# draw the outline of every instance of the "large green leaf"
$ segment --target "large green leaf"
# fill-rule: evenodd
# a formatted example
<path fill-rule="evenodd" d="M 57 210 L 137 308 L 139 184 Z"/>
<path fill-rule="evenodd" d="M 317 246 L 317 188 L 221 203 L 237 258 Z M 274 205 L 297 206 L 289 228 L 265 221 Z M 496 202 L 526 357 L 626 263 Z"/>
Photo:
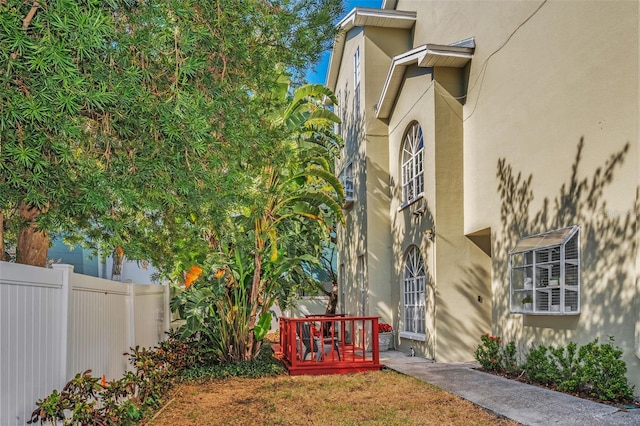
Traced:
<path fill-rule="evenodd" d="M 271 322 L 272 316 L 270 312 L 263 312 L 260 316 L 258 321 L 254 327 L 254 335 L 257 341 L 263 340 L 266 335 L 269 331 L 271 326 Z"/>
<path fill-rule="evenodd" d="M 300 87 L 295 90 L 293 99 L 290 101 L 290 105 L 284 113 L 284 116 L 287 117 L 295 111 L 300 108 L 300 106 L 306 103 L 311 99 L 314 99 L 324 104 L 326 99 L 329 99 L 333 104 L 337 105 L 338 101 L 334 93 L 330 89 L 323 85 L 319 84 L 308 84 Z"/>
<path fill-rule="evenodd" d="M 322 181 L 330 185 L 333 190 L 335 191 L 338 196 L 336 201 L 341 204 L 344 200 L 344 189 L 338 178 L 333 174 L 325 170 L 320 169 L 316 168 L 310 168 L 293 176 L 289 179 L 292 180 L 297 179 L 301 177 L 309 177 L 313 176 L 322 179 Z"/>

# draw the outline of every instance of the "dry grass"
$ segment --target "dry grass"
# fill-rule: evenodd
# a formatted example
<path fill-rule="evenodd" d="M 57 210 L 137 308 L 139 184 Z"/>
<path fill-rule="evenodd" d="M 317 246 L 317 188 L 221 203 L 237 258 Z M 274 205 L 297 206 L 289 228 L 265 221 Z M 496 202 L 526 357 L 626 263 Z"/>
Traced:
<path fill-rule="evenodd" d="M 212 380 L 200 383 L 191 383 L 179 385 L 168 398 L 169 402 L 149 424 L 156 426 L 163 425 L 306 425 L 313 424 L 338 425 L 516 425 L 517 423 L 501 419 L 458 397 L 417 379 L 386 370 L 377 372 L 326 376 L 282 376 L 259 379 L 240 379 Z"/>

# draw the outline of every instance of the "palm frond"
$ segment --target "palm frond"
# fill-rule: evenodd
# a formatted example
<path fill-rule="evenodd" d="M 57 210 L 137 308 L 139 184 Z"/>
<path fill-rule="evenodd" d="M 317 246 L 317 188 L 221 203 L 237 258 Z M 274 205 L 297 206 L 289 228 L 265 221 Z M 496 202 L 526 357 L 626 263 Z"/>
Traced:
<path fill-rule="evenodd" d="M 281 200 L 273 211 L 282 211 L 286 205 L 291 207 L 301 202 L 306 203 L 317 208 L 324 207 L 328 209 L 342 222 L 344 222 L 344 214 L 343 216 L 341 205 L 343 198 L 339 202 L 330 196 L 322 192 L 308 192 L 303 194 L 297 195 Z M 287 214 L 287 217 L 298 215 L 307 217 L 314 216 L 313 212 L 298 210 L 295 213 Z M 278 217 L 277 221 L 281 221 L 283 215 Z"/>
<path fill-rule="evenodd" d="M 309 125 L 313 125 L 317 123 L 322 124 L 337 123 L 337 124 L 341 123 L 341 119 L 332 111 L 325 109 L 319 109 L 311 112 L 307 117 L 307 121 Z"/>
<path fill-rule="evenodd" d="M 338 101 L 334 93 L 330 89 L 323 85 L 319 84 L 308 84 L 298 88 L 295 90 L 293 99 L 291 100 L 290 105 L 285 111 L 284 116 L 287 117 L 299 108 L 301 104 L 309 103 L 310 100 L 324 101 L 327 97 L 333 104 L 337 105 Z"/>
<path fill-rule="evenodd" d="M 307 168 L 305 170 L 290 177 L 289 180 L 293 180 L 298 179 L 302 177 L 317 177 L 331 186 L 338 196 L 339 199 L 338 202 L 344 202 L 344 189 L 338 178 L 332 173 L 326 170 L 317 168 Z"/>

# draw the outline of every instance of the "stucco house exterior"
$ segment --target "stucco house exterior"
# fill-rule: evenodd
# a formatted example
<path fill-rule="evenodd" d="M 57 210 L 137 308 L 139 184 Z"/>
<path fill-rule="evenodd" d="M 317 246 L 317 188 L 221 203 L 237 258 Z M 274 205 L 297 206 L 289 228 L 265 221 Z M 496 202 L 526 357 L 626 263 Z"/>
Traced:
<path fill-rule="evenodd" d="M 631 381 L 640 389 L 640 322 L 638 228 L 640 175 L 639 126 L 639 1 L 574 1 L 551 0 L 519 1 L 385 0 L 380 9 L 355 8 L 338 24 L 343 30 L 334 43 L 326 83 L 337 95 L 345 146 L 337 167 L 347 192 L 346 224 L 338 229 L 340 297 L 339 310 L 345 314 L 379 316 L 395 328 L 397 349 L 444 362 L 470 360 L 482 334 L 493 333 L 515 341 L 524 350 L 532 344 L 566 345 L 570 340 L 581 344 L 611 336 L 623 350 Z"/>

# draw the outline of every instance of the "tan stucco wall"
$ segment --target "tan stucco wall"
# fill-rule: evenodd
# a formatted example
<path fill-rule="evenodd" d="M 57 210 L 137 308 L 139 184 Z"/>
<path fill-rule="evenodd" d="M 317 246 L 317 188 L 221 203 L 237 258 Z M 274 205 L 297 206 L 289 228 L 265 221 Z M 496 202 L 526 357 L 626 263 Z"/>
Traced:
<path fill-rule="evenodd" d="M 366 255 L 367 235 L 366 231 L 367 223 L 366 213 L 367 207 L 366 187 L 362 184 L 366 175 L 365 170 L 366 144 L 360 142 L 365 138 L 364 124 L 362 118 L 362 109 L 355 110 L 356 105 L 353 75 L 353 58 L 356 50 L 359 46 L 361 58 L 364 58 L 363 49 L 363 28 L 355 28 L 346 35 L 345 47 L 335 91 L 338 96 L 341 110 L 345 111 L 342 115 L 342 130 L 345 146 L 337 165 L 338 172 L 348 163 L 353 163 L 353 169 L 355 196 L 355 201 L 352 206 L 344 211 L 345 217 L 345 225 L 338 228 L 337 232 L 339 248 L 338 265 L 344 265 L 345 274 L 340 281 L 345 284 L 339 292 L 344 295 L 343 300 L 339 300 L 340 309 L 348 314 L 355 315 L 361 314 L 360 297 L 360 291 L 357 280 L 357 257 Z"/>
<path fill-rule="evenodd" d="M 464 234 L 488 228 L 492 229 L 492 250 L 493 332 L 517 341 L 523 349 L 534 343 L 548 344 L 585 343 L 599 337 L 601 341 L 612 335 L 624 351 L 630 378 L 636 387 L 640 386 L 640 363 L 634 354 L 638 344 L 635 338 L 639 314 L 636 265 L 638 165 L 638 13 L 639 3 L 634 1 L 555 1 L 489 2 L 447 1 L 439 2 L 398 0 L 398 10 L 419 10 L 414 45 L 426 43 L 449 43 L 474 35 L 477 46 L 470 65 L 468 97 L 462 112 L 464 127 Z M 576 316 L 525 316 L 510 314 L 508 310 L 508 252 L 524 235 L 574 224 L 581 225 L 582 295 L 582 313 Z M 578 159 L 580 139 L 585 141 Z"/>
<path fill-rule="evenodd" d="M 414 65 L 407 70 L 402 88 L 389 121 L 390 135 L 390 174 L 393 183 L 391 208 L 394 268 L 392 283 L 398 319 L 402 320 L 402 288 L 404 256 L 411 245 L 419 247 L 425 263 L 428 286 L 427 297 L 427 331 L 424 343 L 418 338 L 401 334 L 400 347 L 404 350 L 414 347 L 421 355 L 441 361 L 459 361 L 472 359 L 479 335 L 490 330 L 490 263 L 486 255 L 465 237 L 463 231 L 463 140 L 460 103 L 442 95 L 446 90 L 439 84 L 438 76 L 448 85 L 459 76 L 457 72 L 445 69 L 427 70 Z M 413 204 L 401 209 L 401 151 L 405 130 L 415 121 L 421 124 L 425 146 L 424 154 L 425 184 L 424 197 Z M 435 229 L 435 242 L 431 242 L 424 233 L 428 228 Z M 423 215 L 414 215 L 420 207 L 426 209 Z"/>
<path fill-rule="evenodd" d="M 412 245 L 417 246 L 423 258 L 426 276 L 426 301 L 428 308 L 426 314 L 426 335 L 423 340 L 401 337 L 398 342 L 400 349 L 406 352 L 413 347 L 418 355 L 431 358 L 435 357 L 436 333 L 435 307 L 436 303 L 435 268 L 435 246 L 429 241 L 424 232 L 428 228 L 433 228 L 435 220 L 435 187 L 434 183 L 435 157 L 434 105 L 433 98 L 434 94 L 431 71 L 413 66 L 407 69 L 400 97 L 389 120 L 389 169 L 392 197 L 388 214 L 391 218 L 391 225 L 393 256 L 393 274 L 391 278 L 392 294 L 399 334 L 404 330 L 402 302 L 402 292 L 405 256 Z M 401 160 L 403 139 L 408 128 L 414 122 L 418 122 L 422 127 L 424 144 L 424 165 L 425 175 L 424 198 L 400 210 L 402 202 Z M 424 215 L 413 215 L 420 208 L 424 209 Z M 420 108 L 410 108 L 420 100 Z"/>
<path fill-rule="evenodd" d="M 386 125 L 375 118 L 374 107 L 379 98 L 379 89 L 384 82 L 391 59 L 395 55 L 405 51 L 409 47 L 407 30 L 397 30 L 366 27 L 364 43 L 364 86 L 365 90 L 364 107 L 367 158 L 366 167 L 367 217 L 367 259 L 369 294 L 369 315 L 381 316 L 383 322 L 394 324 L 393 307 L 391 303 L 391 271 L 393 260 L 391 245 L 389 206 L 390 201 L 389 178 L 389 154 L 387 130 Z"/>
<path fill-rule="evenodd" d="M 463 150 L 462 105 L 451 97 L 439 83 L 440 79 L 448 81 L 447 74 L 458 74 L 449 69 L 435 69 L 435 115 L 436 169 L 435 179 L 436 197 L 436 282 L 439 296 L 436 305 L 437 327 L 436 361 L 458 361 L 473 358 L 473 353 L 477 345 L 478 336 L 490 330 L 491 299 L 490 294 L 490 258 L 464 236 L 463 181 Z"/>
<path fill-rule="evenodd" d="M 335 91 L 340 94 L 340 101 L 344 102 L 350 112 L 342 124 L 347 147 L 339 164 L 338 171 L 350 161 L 354 164 L 355 202 L 345 213 L 347 224 L 338 231 L 338 240 L 341 248 L 338 263 L 345 265 L 344 289 L 346 312 L 350 314 L 362 314 L 361 296 L 357 281 L 357 258 L 365 255 L 365 279 L 368 290 L 365 313 L 381 317 L 384 322 L 393 323 L 392 308 L 390 302 L 391 251 L 390 242 L 388 148 L 388 140 L 384 124 L 375 119 L 374 106 L 379 96 L 378 88 L 383 84 L 392 57 L 408 48 L 406 30 L 382 30 L 378 28 L 356 28 L 347 34 L 343 56 Z M 353 83 L 353 56 L 359 46 L 361 60 L 360 109 L 355 111 Z"/>
<path fill-rule="evenodd" d="M 347 42 L 338 87 L 352 79 L 353 41 L 361 42 L 364 94 L 359 124 L 351 129 L 360 135 L 357 200 L 347 218 L 358 223 L 343 238 L 347 242 L 341 256 L 351 277 L 355 276 L 356 256 L 366 253 L 370 295 L 370 313 L 402 319 L 401 298 L 402 258 L 410 244 L 417 244 L 423 254 L 433 295 L 426 325 L 430 330 L 425 342 L 402 340 L 401 350 L 416 346 L 420 354 L 442 360 L 469 359 L 470 348 L 479 342 L 491 312 L 491 332 L 517 341 L 522 350 L 534 343 L 563 345 L 571 341 L 582 343 L 612 335 L 623 350 L 631 381 L 640 389 L 640 362 L 633 352 L 640 351 L 640 308 L 638 294 L 638 193 L 640 171 L 638 121 L 640 115 L 638 1 L 458 1 L 398 0 L 396 9 L 418 11 L 414 32 L 393 31 L 393 38 L 385 39 L 386 29 L 358 29 Z M 575 224 L 581 226 L 582 299 L 580 316 L 524 316 L 509 313 L 508 253 L 522 236 Z M 379 99 L 391 56 L 426 43 L 447 44 L 475 36 L 476 48 L 470 64 L 460 72 L 409 68 L 388 121 L 373 118 L 373 105 Z M 399 149 L 405 129 L 413 119 L 421 123 L 425 136 L 425 198 L 398 212 L 400 196 Z M 467 97 L 457 101 L 460 77 L 468 82 Z M 424 230 L 436 223 L 436 243 L 426 240 Z M 389 200 L 385 200 L 385 154 L 388 158 Z M 390 275 L 379 279 L 387 255 Z M 472 241 L 490 243 L 490 249 L 480 250 Z M 423 205 L 427 210 L 423 217 L 411 213 Z M 385 249 L 384 227 L 392 230 Z M 388 153 L 381 147 L 388 131 Z M 389 220 L 380 212 L 387 202 Z M 363 182 L 372 187 L 365 192 Z M 433 75 L 439 84 L 431 85 Z"/>

